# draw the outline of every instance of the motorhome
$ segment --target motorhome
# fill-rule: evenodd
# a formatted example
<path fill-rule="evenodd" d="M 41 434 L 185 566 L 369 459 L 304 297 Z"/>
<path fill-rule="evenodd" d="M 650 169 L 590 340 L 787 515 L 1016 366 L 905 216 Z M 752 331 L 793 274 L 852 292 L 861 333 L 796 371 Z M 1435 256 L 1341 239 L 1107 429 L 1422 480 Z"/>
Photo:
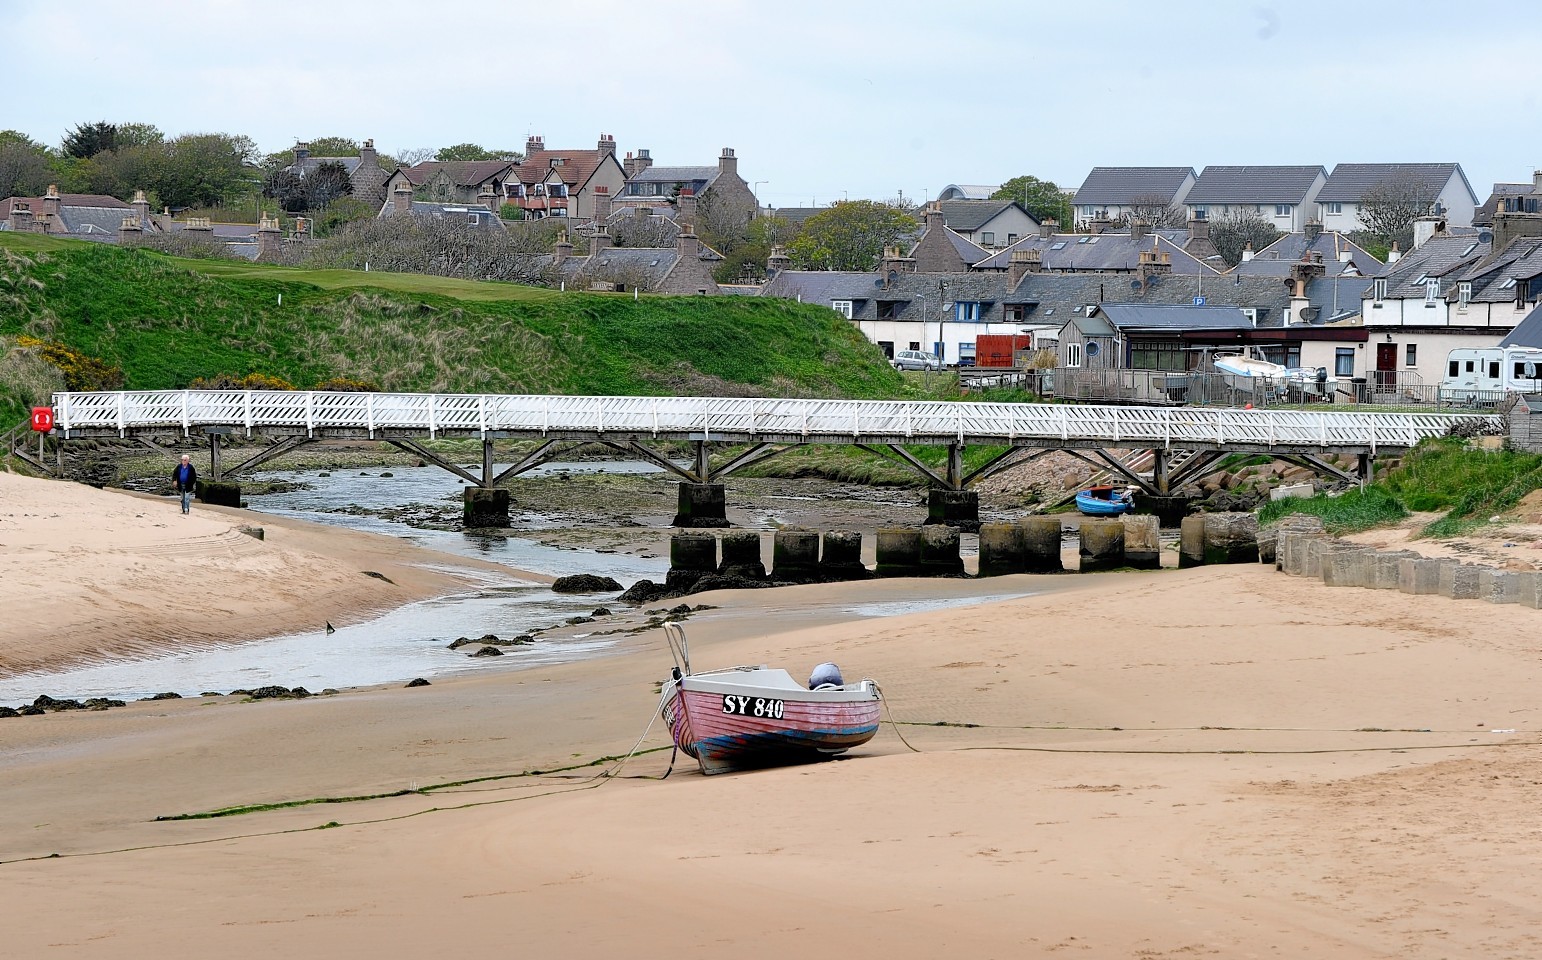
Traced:
<path fill-rule="evenodd" d="M 1542 389 L 1542 348 L 1512 347 L 1469 348 L 1453 349 L 1448 354 L 1445 375 L 1441 384 L 1441 399 L 1446 402 L 1475 403 L 1495 403 L 1506 392 L 1537 392 Z"/>

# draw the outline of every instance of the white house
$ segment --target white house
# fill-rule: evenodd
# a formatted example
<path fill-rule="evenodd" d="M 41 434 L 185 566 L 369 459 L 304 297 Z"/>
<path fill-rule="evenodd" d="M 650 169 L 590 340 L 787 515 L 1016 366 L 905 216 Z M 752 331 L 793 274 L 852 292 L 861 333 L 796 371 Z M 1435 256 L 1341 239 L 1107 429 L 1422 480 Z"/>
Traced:
<path fill-rule="evenodd" d="M 1192 167 L 1094 167 L 1071 200 L 1078 224 L 1117 220 L 1153 205 L 1181 207 L 1197 180 Z"/>
<path fill-rule="evenodd" d="M 1186 203 L 1193 218 L 1215 221 L 1241 215 L 1257 215 L 1285 234 L 1303 231 L 1308 220 L 1314 219 L 1317 198 L 1327 179 L 1325 167 L 1318 166 L 1206 166 L 1187 195 Z"/>
<path fill-rule="evenodd" d="M 999 250 L 1039 232 L 1040 224 L 1022 205 L 1014 201 L 965 199 L 961 200 L 945 200 L 938 203 L 946 227 L 985 250 Z"/>
<path fill-rule="evenodd" d="M 1380 186 L 1417 185 L 1430 202 L 1428 213 L 1440 215 L 1450 226 L 1471 226 L 1479 202 L 1459 163 L 1384 163 L 1342 163 L 1337 165 L 1317 195 L 1319 217 L 1326 230 L 1348 233 L 1366 228 L 1360 214 L 1365 194 Z"/>

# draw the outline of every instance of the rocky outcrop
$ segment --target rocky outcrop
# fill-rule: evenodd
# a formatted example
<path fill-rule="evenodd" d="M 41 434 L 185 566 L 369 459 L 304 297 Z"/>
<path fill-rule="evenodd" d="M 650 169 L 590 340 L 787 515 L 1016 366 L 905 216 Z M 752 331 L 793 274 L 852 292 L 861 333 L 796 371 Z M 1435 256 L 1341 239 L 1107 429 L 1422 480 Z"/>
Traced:
<path fill-rule="evenodd" d="M 551 587 L 553 592 L 561 594 L 600 593 L 601 592 L 618 592 L 623 589 L 620 583 L 612 578 L 589 574 L 581 574 L 561 577 L 555 580 Z"/>

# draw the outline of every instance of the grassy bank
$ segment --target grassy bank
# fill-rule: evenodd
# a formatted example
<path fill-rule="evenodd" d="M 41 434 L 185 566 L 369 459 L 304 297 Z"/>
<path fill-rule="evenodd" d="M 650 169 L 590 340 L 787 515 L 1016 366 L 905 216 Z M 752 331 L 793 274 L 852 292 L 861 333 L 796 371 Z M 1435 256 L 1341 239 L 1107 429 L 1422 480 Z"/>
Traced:
<path fill-rule="evenodd" d="M 874 398 L 906 395 L 905 382 L 855 328 L 828 309 L 781 300 L 733 297 L 662 297 L 576 293 L 412 275 L 298 270 L 249 264 L 179 260 L 150 252 L 29 235 L 0 237 L 0 336 L 25 335 L 57 343 L 120 368 L 127 389 L 178 389 L 201 377 L 262 373 L 302 387 L 345 376 L 386 390 L 631 395 L 764 395 Z M 16 423 L 31 401 L 14 389 L 0 395 L 0 423 Z"/>
<path fill-rule="evenodd" d="M 1445 511 L 1445 516 L 1425 527 L 1419 535 L 1426 537 L 1456 537 L 1515 507 L 1525 495 L 1542 487 L 1542 455 L 1505 450 L 1477 450 L 1456 439 L 1424 441 L 1404 458 L 1399 468 L 1362 490 L 1354 490 L 1337 497 L 1291 498 L 1267 504 L 1260 510 L 1260 521 L 1267 524 L 1289 513 L 1309 513 L 1322 517 L 1331 532 L 1350 532 L 1393 523 L 1413 512 Z"/>

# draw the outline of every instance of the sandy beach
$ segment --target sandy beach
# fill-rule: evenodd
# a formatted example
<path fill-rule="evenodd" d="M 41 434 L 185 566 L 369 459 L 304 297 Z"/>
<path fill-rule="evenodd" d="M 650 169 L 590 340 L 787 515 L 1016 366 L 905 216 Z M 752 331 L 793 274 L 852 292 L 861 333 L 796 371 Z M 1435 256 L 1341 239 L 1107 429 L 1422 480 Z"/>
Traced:
<path fill-rule="evenodd" d="M 138 703 L 109 711 L 0 719 L 0 879 L 6 886 L 5 952 L 42 957 L 186 958 L 212 949 L 371 958 L 471 950 L 503 955 L 1013 957 L 1535 957 L 1542 954 L 1542 896 L 1534 882 L 1542 818 L 1534 801 L 1542 752 L 1535 610 L 1381 591 L 1336 590 L 1250 565 L 1152 573 L 933 581 L 899 580 L 708 594 L 687 626 L 697 667 L 766 662 L 800 673 L 826 658 L 881 683 L 895 724 L 841 761 L 705 778 L 683 757 L 668 778 L 667 734 L 657 722 L 615 777 L 598 777 L 648 729 L 670 660 L 657 633 L 637 634 L 606 658 L 284 702 L 218 697 Z M 179 516 L 174 502 L 0 475 L 0 669 L 212 639 L 343 610 L 346 617 L 454 587 L 446 558 L 381 538 L 234 511 Z M 859 616 L 861 605 L 948 596 L 1001 597 L 990 604 L 878 618 Z M 156 819 L 248 805 L 269 809 L 210 819 Z M 221 610 L 218 631 L 196 634 L 192 611 Z M 268 531 L 263 543 L 229 530 L 255 521 Z"/>

